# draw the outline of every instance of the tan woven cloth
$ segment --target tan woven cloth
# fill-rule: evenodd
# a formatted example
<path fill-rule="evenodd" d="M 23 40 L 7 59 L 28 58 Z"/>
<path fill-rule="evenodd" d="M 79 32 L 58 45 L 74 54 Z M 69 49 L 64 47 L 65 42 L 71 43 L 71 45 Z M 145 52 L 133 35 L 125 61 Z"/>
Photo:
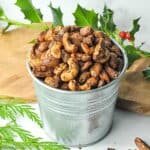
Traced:
<path fill-rule="evenodd" d="M 26 99 L 29 100 L 35 99 L 33 87 L 32 82 L 27 72 L 25 65 L 25 63 L 27 52 L 31 47 L 31 44 L 27 44 L 33 39 L 36 38 L 40 31 L 27 29 L 23 28 L 22 29 L 20 28 L 6 33 L 2 35 L 0 35 L 0 71 L 1 75 L 0 80 L 0 95 L 7 95 L 17 97 L 21 97 Z"/>
<path fill-rule="evenodd" d="M 150 79 L 149 81 L 144 79 L 144 77 L 142 73 L 142 70 L 149 66 L 150 66 L 150 58 L 143 59 L 137 60 L 130 68 L 126 73 L 121 83 L 119 94 L 120 99 L 118 102 L 118 106 L 122 108 L 124 108 L 128 110 L 145 114 L 150 115 Z"/>
<path fill-rule="evenodd" d="M 35 99 L 33 87 L 32 82 L 30 76 L 29 76 L 25 66 L 25 62 L 27 51 L 31 48 L 31 44 L 28 44 L 29 41 L 36 38 L 40 31 L 21 28 L 23 29 L 17 29 L 2 35 L 0 35 L 0 90 L 0 95 L 19 97 L 26 99 L 27 102 L 31 102 L 31 100 Z M 125 109 L 132 111 L 139 112 L 145 114 L 149 114 L 150 116 L 150 81 L 146 81 L 143 77 L 141 70 L 146 66 L 150 65 L 150 59 L 142 59 L 138 61 L 129 69 L 124 78 L 121 83 L 122 83 L 120 89 L 120 98 L 118 102 L 118 106 Z"/>

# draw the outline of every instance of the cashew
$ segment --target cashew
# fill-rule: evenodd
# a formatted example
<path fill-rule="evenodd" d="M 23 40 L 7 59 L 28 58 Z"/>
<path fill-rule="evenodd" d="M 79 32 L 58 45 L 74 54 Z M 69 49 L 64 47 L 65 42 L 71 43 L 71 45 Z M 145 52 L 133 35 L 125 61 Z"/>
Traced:
<path fill-rule="evenodd" d="M 69 40 L 69 33 L 65 33 L 63 36 L 63 43 L 65 50 L 69 53 L 75 53 L 77 50 L 77 45 L 76 47 L 73 43 L 72 45 L 71 42 Z"/>
<path fill-rule="evenodd" d="M 34 58 L 33 60 L 33 58 L 29 58 L 29 62 L 32 68 L 36 68 L 41 66 L 42 65 L 42 61 L 38 58 Z"/>
<path fill-rule="evenodd" d="M 40 71 L 47 71 L 48 69 L 48 67 L 43 65 L 40 66 Z"/>
<path fill-rule="evenodd" d="M 119 47 L 115 45 L 113 45 L 110 50 L 113 52 L 115 52 L 118 56 L 122 56 L 122 54 Z"/>
<path fill-rule="evenodd" d="M 78 88 L 76 80 L 71 80 L 70 82 L 69 80 L 68 86 L 70 90 L 75 91 L 79 90 L 79 88 Z"/>
<path fill-rule="evenodd" d="M 99 54 L 99 55 L 94 56 L 93 54 L 93 58 L 96 63 L 97 62 L 101 63 L 102 64 L 106 63 L 109 59 L 110 57 L 110 53 L 108 49 L 105 49 L 105 51 L 101 51 Z"/>
<path fill-rule="evenodd" d="M 45 51 L 47 48 L 48 50 L 49 42 L 43 42 L 39 44 L 38 50 L 41 52 Z"/>
<path fill-rule="evenodd" d="M 92 77 L 88 79 L 87 80 L 83 85 L 79 85 L 76 81 L 77 80 L 71 80 L 68 85 L 70 90 L 74 91 L 81 90 L 89 90 L 93 88 L 94 87 L 96 87 L 98 82 L 97 79 L 96 79 L 93 77 Z"/>
<path fill-rule="evenodd" d="M 59 75 L 67 68 L 67 64 L 63 63 L 61 63 L 60 65 L 59 63 L 59 67 L 58 65 L 54 70 L 54 74 Z"/>
<path fill-rule="evenodd" d="M 49 67 L 53 67 L 53 68 L 57 66 L 58 66 L 59 63 L 59 59 L 53 58 L 55 57 L 51 57 L 48 59 L 44 59 L 42 62 L 43 65 L 45 65 Z"/>
<path fill-rule="evenodd" d="M 80 27 L 74 25 L 72 26 L 65 26 L 64 29 L 65 32 L 73 32 L 78 31 L 79 33 Z"/>
<path fill-rule="evenodd" d="M 53 77 L 46 77 L 44 81 L 44 82 L 52 87 L 57 88 L 59 85 L 60 80 L 59 77 L 55 76 Z"/>
<path fill-rule="evenodd" d="M 105 33 L 98 31 L 94 31 L 94 33 L 93 33 L 96 38 L 104 38 L 106 36 Z"/>
<path fill-rule="evenodd" d="M 48 76 L 52 76 L 52 71 L 51 70 L 45 71 L 38 71 L 37 69 L 33 69 L 33 72 L 36 77 L 38 77 L 43 78 Z"/>
<path fill-rule="evenodd" d="M 62 38 L 65 32 L 63 27 L 61 26 L 56 26 L 54 30 L 53 28 L 52 38 L 54 39 L 51 41 L 55 41 L 62 42 Z"/>
<path fill-rule="evenodd" d="M 107 72 L 111 79 L 116 79 L 117 75 L 118 77 L 118 72 L 114 70 L 114 69 L 107 65 L 105 67 L 106 72 Z"/>
<path fill-rule="evenodd" d="M 71 56 L 73 58 L 76 60 L 85 62 L 91 60 L 91 56 L 87 54 L 81 53 L 72 53 Z"/>
<path fill-rule="evenodd" d="M 89 61 L 91 60 L 91 56 L 87 54 L 82 54 L 82 57 L 81 55 L 80 60 L 84 62 Z"/>
<path fill-rule="evenodd" d="M 105 46 L 105 47 L 110 48 L 112 47 L 112 42 L 110 38 L 106 37 L 105 38 L 104 42 Z"/>
<path fill-rule="evenodd" d="M 37 70 L 38 72 L 41 71 L 45 71 L 46 68 L 47 70 L 47 66 L 49 68 L 57 66 L 59 63 L 59 59 L 57 59 L 53 57 L 52 56 L 48 58 L 46 55 L 46 52 L 44 52 L 43 54 L 42 52 L 41 58 L 35 58 L 37 57 L 33 58 L 30 54 L 29 58 L 29 62 L 32 68 Z M 36 74 L 40 74 L 42 73 L 38 73 Z"/>
<path fill-rule="evenodd" d="M 60 60 L 56 58 L 51 55 L 50 51 L 46 51 L 48 52 L 43 53 L 41 56 L 42 65 L 44 65 L 48 67 L 55 67 L 59 64 Z"/>
<path fill-rule="evenodd" d="M 59 33 L 63 28 L 63 27 L 59 25 L 57 26 L 56 26 L 54 30 L 55 34 Z"/>
<path fill-rule="evenodd" d="M 102 43 L 104 39 L 102 38 L 100 38 L 98 43 L 95 47 L 93 54 L 94 57 L 95 55 L 95 57 L 100 54 L 100 51 L 102 51 Z"/>
<path fill-rule="evenodd" d="M 49 29 L 46 33 L 45 36 L 45 40 L 48 41 L 53 41 L 53 30 Z"/>
<path fill-rule="evenodd" d="M 79 79 L 79 83 L 82 84 L 85 82 L 86 82 L 86 81 L 90 76 L 90 72 L 84 72 L 80 75 Z"/>
<path fill-rule="evenodd" d="M 87 45 L 89 46 L 93 46 L 94 36 L 93 35 L 89 35 L 89 36 L 83 38 L 83 43 L 89 44 Z"/>
<path fill-rule="evenodd" d="M 65 26 L 64 28 L 64 32 L 70 32 L 71 30 L 71 26 Z"/>
<path fill-rule="evenodd" d="M 88 47 L 88 45 L 84 43 L 81 43 L 81 47 L 84 53 L 88 54 L 92 54 L 94 50 L 93 47 Z"/>
<path fill-rule="evenodd" d="M 75 81 L 77 80 L 71 80 L 68 85 L 70 90 L 74 91 L 83 90 L 89 90 L 96 86 L 97 86 L 98 81 L 96 81 L 98 80 L 92 77 L 88 79 L 87 80 L 83 85 L 77 85 L 79 84 Z"/>
<path fill-rule="evenodd" d="M 61 83 L 63 84 L 59 87 L 63 90 L 68 90 L 69 89 L 68 84 L 69 83 Z"/>
<path fill-rule="evenodd" d="M 74 61 L 72 58 L 69 58 L 67 64 L 68 62 L 69 68 L 69 69 L 63 71 L 61 75 L 61 80 L 65 82 L 67 82 L 74 79 L 78 74 L 79 70 L 78 64 L 75 62 Z"/>
<path fill-rule="evenodd" d="M 86 36 L 91 34 L 93 31 L 93 29 L 91 27 L 87 26 L 88 27 L 84 27 L 80 29 L 80 33 L 82 36 Z"/>
<path fill-rule="evenodd" d="M 88 61 L 82 64 L 84 65 L 81 67 L 81 70 L 82 72 L 86 70 L 91 66 L 92 66 L 92 62 L 90 61 Z"/>
<path fill-rule="evenodd" d="M 64 50 L 62 50 L 62 56 L 61 57 L 63 62 L 66 63 L 67 63 L 68 59 L 70 58 L 70 54 L 69 54 Z"/>
<path fill-rule="evenodd" d="M 98 87 L 100 87 L 104 85 L 105 84 L 104 80 L 99 80 L 98 85 Z"/>
<path fill-rule="evenodd" d="M 117 70 L 120 72 L 122 69 L 124 64 L 123 59 L 119 58 L 117 58 L 117 63 L 118 61 L 117 65 L 118 64 Z"/>
<path fill-rule="evenodd" d="M 36 58 L 40 58 L 43 52 L 41 52 L 37 49 L 36 48 L 35 53 Z"/>
<path fill-rule="evenodd" d="M 87 54 L 81 53 L 74 53 L 70 55 L 72 56 L 71 57 L 76 59 L 76 60 L 85 62 L 91 60 L 91 56 Z"/>
<path fill-rule="evenodd" d="M 102 70 L 102 65 L 99 63 L 95 63 L 91 68 L 90 70 L 91 76 L 95 77 L 99 76 L 99 75 Z"/>
<path fill-rule="evenodd" d="M 32 67 L 32 69 L 37 71 L 40 72 L 44 72 L 49 70 L 47 69 L 51 69 L 46 66 L 42 64 L 40 64 L 40 65 Z"/>
<path fill-rule="evenodd" d="M 74 26 L 70 26 L 70 32 L 73 32 L 78 31 L 79 32 L 80 31 L 80 27 L 73 25 Z"/>
<path fill-rule="evenodd" d="M 110 81 L 110 79 L 107 73 L 103 70 L 101 74 L 100 73 L 100 78 L 101 80 L 106 82 L 107 83 L 111 82 Z"/>
<path fill-rule="evenodd" d="M 99 62 L 102 64 L 108 61 L 110 57 L 110 53 L 108 49 L 105 49 L 104 55 L 105 56 L 98 61 Z"/>
<path fill-rule="evenodd" d="M 110 54 L 110 58 L 109 63 L 112 68 L 115 69 L 118 67 L 118 58 L 116 54 L 112 52 Z"/>
<path fill-rule="evenodd" d="M 52 42 L 48 51 L 50 51 L 51 55 L 54 57 L 59 59 L 60 57 L 61 59 L 61 49 L 62 45 L 61 42 L 53 42 L 53 44 Z"/>
<path fill-rule="evenodd" d="M 93 87 L 96 87 L 98 83 L 97 79 L 93 77 L 89 78 L 83 85 L 79 85 L 79 89 L 82 90 L 89 90 Z"/>
<path fill-rule="evenodd" d="M 44 32 L 41 32 L 38 38 L 38 41 L 41 42 L 45 41 L 45 36 L 47 31 L 42 31 Z"/>
<path fill-rule="evenodd" d="M 71 42 L 77 46 L 80 46 L 81 42 L 82 42 L 83 38 L 79 33 L 80 32 L 76 32 L 72 34 L 70 38 Z"/>
<path fill-rule="evenodd" d="M 39 51 L 38 46 L 39 48 L 39 43 L 36 43 L 32 48 L 31 53 L 30 53 L 32 57 L 30 57 L 34 59 L 35 58 L 40 58 L 43 52 Z"/>
<path fill-rule="evenodd" d="M 53 55 L 52 57 L 51 50 L 52 49 L 47 50 L 46 52 L 42 53 L 41 58 L 42 64 L 50 67 L 54 67 L 58 65 L 60 61 L 59 59 L 54 57 Z"/>

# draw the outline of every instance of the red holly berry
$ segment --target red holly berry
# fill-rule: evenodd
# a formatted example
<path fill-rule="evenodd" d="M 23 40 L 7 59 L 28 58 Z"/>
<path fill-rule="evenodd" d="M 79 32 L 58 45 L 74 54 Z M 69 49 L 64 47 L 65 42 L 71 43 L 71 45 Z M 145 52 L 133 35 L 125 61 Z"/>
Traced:
<path fill-rule="evenodd" d="M 119 34 L 120 38 L 122 39 L 126 39 L 126 32 L 125 31 L 121 31 Z"/>
<path fill-rule="evenodd" d="M 130 41 L 134 41 L 135 38 L 129 33 L 131 32 L 127 32 L 126 35 L 126 39 L 128 39 Z"/>
<path fill-rule="evenodd" d="M 129 33 L 131 32 L 127 32 L 126 35 L 126 37 L 124 37 L 130 41 L 132 38 L 131 34 Z"/>

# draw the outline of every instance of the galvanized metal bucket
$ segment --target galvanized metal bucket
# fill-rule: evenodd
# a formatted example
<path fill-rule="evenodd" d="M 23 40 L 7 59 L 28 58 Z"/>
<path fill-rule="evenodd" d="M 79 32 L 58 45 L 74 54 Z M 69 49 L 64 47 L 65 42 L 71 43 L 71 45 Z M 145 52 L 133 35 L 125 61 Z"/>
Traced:
<path fill-rule="evenodd" d="M 124 62 L 124 66 L 118 78 L 114 80 L 108 84 L 102 87 L 95 89 L 87 91 L 66 91 L 58 89 L 53 88 L 45 84 L 40 80 L 34 76 L 27 61 L 27 68 L 34 82 L 35 89 L 37 98 L 39 103 L 42 120 L 43 120 L 44 128 L 49 137 L 58 142 L 65 145 L 70 146 L 85 146 L 89 144 L 93 143 L 103 138 L 108 132 L 112 124 L 114 110 L 117 97 L 118 94 L 119 82 L 126 69 L 127 65 L 127 57 L 123 49 L 115 42 L 114 43 L 119 46 L 123 54 Z"/>

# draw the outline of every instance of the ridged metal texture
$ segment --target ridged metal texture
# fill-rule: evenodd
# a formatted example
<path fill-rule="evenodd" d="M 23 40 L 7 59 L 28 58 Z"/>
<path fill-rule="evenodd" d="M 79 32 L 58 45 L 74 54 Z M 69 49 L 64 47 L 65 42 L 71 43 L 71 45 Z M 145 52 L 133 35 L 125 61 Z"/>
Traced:
<path fill-rule="evenodd" d="M 48 86 L 38 79 L 33 75 L 27 62 L 27 68 L 34 82 L 36 94 L 39 103 L 41 115 L 44 124 L 44 128 L 49 137 L 58 142 L 70 146 L 84 146 L 95 142 L 99 140 L 104 137 L 109 130 L 111 126 L 113 118 L 113 114 L 118 93 L 119 83 L 120 79 L 124 73 L 126 69 L 127 65 L 127 58 L 125 53 L 123 49 L 114 41 L 120 48 L 123 54 L 124 58 L 124 66 L 118 78 L 114 80 L 108 84 L 102 87 L 88 91 L 66 91 L 58 89 L 53 88 Z"/>

